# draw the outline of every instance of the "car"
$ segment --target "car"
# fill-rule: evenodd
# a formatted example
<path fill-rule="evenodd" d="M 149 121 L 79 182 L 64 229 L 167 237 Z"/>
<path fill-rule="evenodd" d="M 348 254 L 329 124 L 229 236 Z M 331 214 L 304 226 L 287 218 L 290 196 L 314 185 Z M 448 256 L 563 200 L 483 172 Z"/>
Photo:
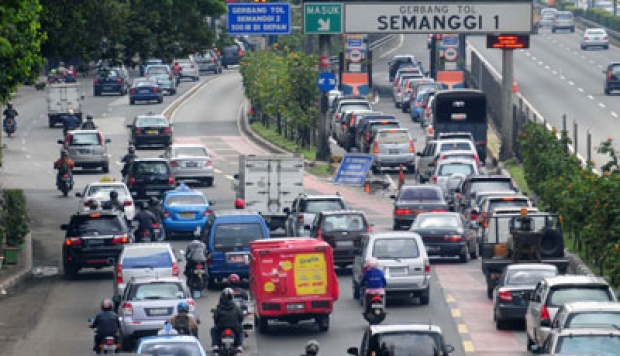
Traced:
<path fill-rule="evenodd" d="M 478 162 L 474 159 L 451 158 L 453 159 L 449 159 L 437 160 L 434 171 L 431 177 L 430 182 L 441 187 L 445 194 L 448 190 L 448 181 L 452 175 L 461 175 L 465 177 L 472 175 L 477 175 L 480 173 L 478 169 Z"/>
<path fill-rule="evenodd" d="M 554 33 L 559 30 L 568 30 L 571 32 L 575 32 L 575 26 L 574 19 L 573 15 L 571 11 L 558 11 L 555 16 L 553 22 L 551 26 L 552 32 Z"/>
<path fill-rule="evenodd" d="M 177 277 L 143 277 L 133 279 L 127 283 L 123 294 L 119 301 L 118 315 L 120 327 L 121 343 L 125 351 L 131 351 L 136 340 L 145 336 L 156 335 L 162 328 L 165 322 L 176 315 L 177 306 L 183 300 L 187 302 L 190 308 L 189 314 L 198 320 L 200 319 L 197 313 L 196 304 L 185 285 L 184 281 Z"/>
<path fill-rule="evenodd" d="M 163 242 L 155 243 L 137 243 L 125 245 L 117 259 L 115 269 L 114 267 L 113 298 L 116 306 L 118 306 L 128 284 L 134 279 L 146 277 L 158 278 L 163 277 L 179 277 L 179 268 L 177 256 L 171 244 Z"/>
<path fill-rule="evenodd" d="M 371 103 L 366 99 L 347 99 L 338 101 L 333 112 L 332 118 L 332 122 L 340 122 L 340 121 L 347 111 L 373 111 Z M 331 132 L 331 136 L 336 139 L 336 132 Z"/>
<path fill-rule="evenodd" d="M 398 109 L 402 107 L 403 97 L 406 96 L 405 89 L 408 81 L 422 81 L 427 80 L 421 72 L 416 68 L 405 68 L 400 70 L 395 78 L 393 88 L 393 97 L 395 105 Z"/>
<path fill-rule="evenodd" d="M 529 301 L 537 283 L 544 278 L 557 276 L 559 272 L 556 266 L 550 264 L 538 263 L 520 263 L 506 266 L 504 269 L 496 287 L 494 288 L 492 297 L 494 302 L 493 313 L 493 317 L 497 330 L 503 330 L 507 328 L 510 323 L 517 321 L 521 322 L 525 320 L 525 315 Z"/>
<path fill-rule="evenodd" d="M 98 269 L 114 265 L 115 261 L 125 245 L 131 242 L 130 232 L 123 216 L 115 211 L 99 211 L 78 212 L 73 214 L 68 224 L 63 224 L 59 227 L 66 232 L 62 248 L 62 255 L 64 277 L 71 280 L 82 268 L 94 268 Z"/>
<path fill-rule="evenodd" d="M 346 210 L 347 206 L 343 197 L 339 194 L 333 195 L 316 195 L 300 194 L 293 202 L 291 207 L 286 207 L 284 211 L 288 214 L 285 223 L 286 236 L 294 237 L 307 236 L 311 225 L 317 213 L 322 211 L 341 210 Z"/>
<path fill-rule="evenodd" d="M 340 116 L 339 120 L 333 120 L 331 126 L 330 131 L 331 129 L 332 136 L 338 145 L 343 146 L 343 139 L 345 131 L 347 127 L 348 122 L 350 121 L 353 114 L 368 114 L 373 113 L 373 110 L 364 109 L 362 110 L 347 110 L 344 114 Z"/>
<path fill-rule="evenodd" d="M 209 257 L 207 262 L 208 276 L 208 289 L 214 289 L 218 282 L 222 282 L 231 274 L 236 274 L 243 279 L 249 279 L 249 246 L 251 241 L 271 238 L 269 228 L 261 215 L 251 210 L 244 209 L 242 210 L 218 210 L 210 213 L 204 228 L 202 239 L 206 244 Z"/>
<path fill-rule="evenodd" d="M 352 148 L 356 146 L 355 141 L 356 133 L 356 129 L 360 124 L 364 118 L 374 116 L 381 116 L 385 115 L 381 112 L 357 112 L 353 111 L 347 115 L 349 120 L 345 122 L 345 127 L 343 127 L 343 131 L 341 139 L 342 147 L 346 150 L 344 151 L 350 152 Z"/>
<path fill-rule="evenodd" d="M 142 78 L 145 74 L 145 70 L 147 66 L 152 65 L 163 65 L 164 63 L 164 61 L 162 59 L 158 58 L 148 58 L 150 59 L 146 59 L 142 65 L 140 67 L 140 75 Z"/>
<path fill-rule="evenodd" d="M 195 181 L 201 183 L 208 187 L 212 186 L 214 181 L 214 161 L 204 145 L 196 144 L 186 144 L 172 143 L 166 150 L 162 158 L 168 159 L 174 175 L 177 181 Z"/>
<path fill-rule="evenodd" d="M 474 259 L 478 257 L 476 236 L 472 236 L 471 231 L 471 223 L 465 220 L 461 214 L 453 212 L 430 212 L 418 214 L 409 231 L 415 232 L 421 236 L 427 252 L 428 256 L 458 256 L 461 263 L 467 263 L 470 258 Z"/>
<path fill-rule="evenodd" d="M 479 216 L 479 221 L 484 224 L 488 216 L 494 213 L 495 209 L 500 208 L 506 208 L 510 207 L 517 208 L 528 208 L 533 206 L 531 200 L 526 196 L 509 192 L 509 194 L 503 195 L 499 195 L 495 194 L 487 196 L 480 201 L 479 210 L 480 218 Z"/>
<path fill-rule="evenodd" d="M 425 212 L 447 212 L 448 206 L 441 188 L 435 185 L 428 185 L 416 184 L 414 185 L 403 185 L 396 195 L 390 196 L 394 199 L 393 220 L 393 230 L 406 229 L 410 229 L 418 214 Z"/>
<path fill-rule="evenodd" d="M 145 68 L 144 72 L 144 76 L 152 81 L 156 82 L 160 87 L 163 91 L 169 95 L 174 95 L 177 91 L 177 81 L 174 75 L 170 66 L 163 64 L 159 64 L 155 65 L 149 65 Z"/>
<path fill-rule="evenodd" d="M 176 189 L 166 191 L 163 196 L 162 202 L 163 218 L 163 226 L 165 230 L 165 236 L 170 237 L 174 234 L 191 234 L 198 228 L 202 229 L 206 223 L 207 217 L 210 212 L 213 205 L 201 191 L 191 189 L 182 182 Z"/>
<path fill-rule="evenodd" d="M 207 71 L 212 71 L 214 74 L 218 74 L 222 72 L 222 65 L 221 60 L 218 54 L 212 49 L 208 49 L 203 52 L 199 55 L 195 55 L 194 59 L 198 65 L 198 67 L 200 72 Z"/>
<path fill-rule="evenodd" d="M 427 141 L 425 148 L 422 152 L 418 151 L 417 153 L 418 159 L 416 165 L 417 166 L 416 175 L 419 182 L 422 183 L 430 180 L 435 169 L 436 164 L 441 154 L 441 153 L 449 151 L 469 151 L 476 152 L 475 144 L 472 141 L 464 139 L 439 139 Z"/>
<path fill-rule="evenodd" d="M 550 331 L 551 321 L 555 316 L 559 308 L 566 303 L 578 301 L 606 301 L 617 302 L 616 297 L 614 292 L 604 278 L 592 276 L 572 275 L 565 275 L 542 279 L 537 285 L 530 300 L 526 314 L 527 351 L 535 346 L 540 347 L 543 345 Z"/>
<path fill-rule="evenodd" d="M 333 247 L 334 264 L 342 268 L 344 268 L 354 262 L 354 252 L 359 249 L 362 236 L 373 230 L 364 212 L 353 210 L 336 210 L 334 211 L 322 211 L 317 214 L 310 228 L 310 237 L 320 239 L 329 243 Z"/>
<path fill-rule="evenodd" d="M 150 112 L 146 114 L 135 116 L 131 124 L 126 126 L 130 131 L 130 141 L 137 149 L 143 146 L 150 145 L 161 145 L 168 147 L 172 142 L 173 130 L 173 126 L 164 115 L 156 114 Z"/>
<path fill-rule="evenodd" d="M 435 94 L 435 90 L 431 89 L 422 91 L 418 91 L 417 96 L 414 98 L 410 99 L 410 110 L 409 108 L 411 118 L 413 122 L 421 122 L 423 116 L 425 112 L 429 102 L 431 98 Z"/>
<path fill-rule="evenodd" d="M 153 356 L 154 355 L 176 355 L 203 356 L 207 356 L 207 353 L 201 344 L 200 340 L 194 336 L 186 335 L 159 335 L 157 336 L 144 337 L 140 339 L 136 352 L 137 355 Z"/>
<path fill-rule="evenodd" d="M 158 103 L 163 103 L 163 92 L 159 86 L 156 81 L 151 80 L 147 79 L 139 78 L 133 81 L 134 82 L 129 90 L 129 101 L 130 105 L 134 105 L 137 101 L 155 101 Z"/>
<path fill-rule="evenodd" d="M 607 33 L 604 28 L 589 28 L 585 30 L 582 38 L 580 47 L 583 51 L 591 47 L 602 47 L 605 49 L 609 49 L 609 38 Z"/>
<path fill-rule="evenodd" d="M 585 355 L 608 356 L 617 355 L 620 348 L 620 332 L 617 327 L 605 329 L 600 328 L 566 329 L 552 331 L 541 349 L 545 355 Z"/>
<path fill-rule="evenodd" d="M 80 198 L 78 205 L 78 211 L 89 211 L 90 209 L 88 202 L 92 199 L 96 200 L 101 204 L 109 200 L 109 194 L 112 190 L 117 192 L 119 201 L 123 203 L 125 211 L 125 216 L 127 220 L 132 221 L 135 215 L 135 204 L 127 187 L 123 182 L 109 181 L 103 179 L 99 181 L 88 183 L 82 192 L 76 192 L 75 196 Z"/>
<path fill-rule="evenodd" d="M 359 152 L 364 153 L 370 153 L 371 147 L 375 139 L 377 132 L 382 129 L 395 129 L 400 128 L 400 122 L 393 116 L 374 117 L 370 116 L 366 119 L 357 127 L 356 136 L 358 138 L 357 145 Z"/>
<path fill-rule="evenodd" d="M 555 16 L 558 11 L 556 8 L 548 7 L 550 8 L 545 8 L 541 10 L 539 26 L 542 27 L 552 27 Z"/>
<path fill-rule="evenodd" d="M 401 101 L 401 110 L 403 113 L 407 113 L 411 111 L 412 103 L 416 98 L 418 94 L 427 90 L 441 90 L 442 87 L 441 83 L 434 82 L 434 79 L 425 77 L 421 80 L 415 78 L 407 80 L 404 89 Z"/>
<path fill-rule="evenodd" d="M 66 133 L 64 140 L 58 140 L 57 143 L 62 145 L 63 149 L 67 150 L 69 156 L 73 161 L 76 168 L 78 167 L 86 169 L 101 168 L 103 173 L 109 173 L 109 160 L 110 156 L 108 152 L 108 144 L 112 141 L 104 136 L 100 130 L 73 130 Z"/>
<path fill-rule="evenodd" d="M 175 178 L 173 174 L 172 169 L 169 164 L 165 159 L 157 158 L 146 158 L 142 159 L 135 159 L 130 164 L 124 182 L 128 188 L 134 200 L 146 200 L 152 197 L 160 199 L 166 191 L 174 189 L 176 186 Z"/>
<path fill-rule="evenodd" d="M 620 303 L 614 302 L 594 302 L 584 301 L 582 302 L 573 302 L 564 304 L 558 311 L 551 324 L 551 329 L 569 329 L 592 328 L 618 328 L 620 325 Z"/>
<path fill-rule="evenodd" d="M 95 75 L 93 82 L 93 88 L 94 96 L 99 96 L 105 93 L 117 93 L 122 96 L 126 95 L 128 90 L 129 84 L 128 71 L 123 67 L 115 67 L 113 68 L 101 68 Z"/>
<path fill-rule="evenodd" d="M 354 347 L 347 348 L 347 354 L 358 356 L 388 355 L 446 356 L 454 351 L 454 346 L 445 343 L 444 337 L 441 328 L 435 325 L 422 323 L 409 323 L 407 324 L 375 325 L 369 326 L 365 329 L 360 348 Z"/>
<path fill-rule="evenodd" d="M 480 175 L 476 176 L 470 176 L 465 179 L 460 187 L 457 191 L 459 194 L 459 198 L 456 206 L 459 211 L 464 207 L 470 205 L 470 200 L 475 198 L 476 192 L 487 191 L 518 191 L 517 187 L 513 183 L 511 176 L 507 175 Z"/>
<path fill-rule="evenodd" d="M 612 62 L 607 65 L 607 69 L 602 72 L 606 75 L 605 81 L 604 94 L 609 95 L 616 90 L 620 90 L 620 62 Z"/>
<path fill-rule="evenodd" d="M 409 130 L 405 128 L 390 128 L 388 129 L 380 128 L 374 136 L 371 153 L 373 158 L 372 165 L 373 173 L 378 174 L 384 168 L 399 168 L 401 167 L 409 172 L 415 172 L 415 147 L 414 142 L 410 135 Z"/>
<path fill-rule="evenodd" d="M 232 65 L 239 65 L 240 62 L 244 54 L 243 48 L 238 44 L 231 45 L 225 46 L 222 50 L 221 58 L 221 62 L 224 68 L 228 68 Z"/>
<path fill-rule="evenodd" d="M 420 63 L 415 59 L 415 55 L 411 54 L 405 54 L 403 55 L 397 55 L 393 57 L 391 61 L 388 62 L 388 67 L 389 81 L 392 82 L 395 76 L 397 71 L 402 65 L 406 64 L 415 65 Z"/>
<path fill-rule="evenodd" d="M 359 283 L 362 279 L 366 262 L 373 257 L 378 260 L 378 267 L 384 271 L 387 284 L 385 290 L 387 296 L 418 298 L 421 305 L 427 305 L 430 301 L 430 262 L 421 237 L 413 232 L 400 231 L 396 232 L 380 232 L 363 235 L 359 252 L 355 254 L 355 258 L 352 269 L 352 278 L 353 298 L 358 299 L 361 294 L 361 287 Z"/>
<path fill-rule="evenodd" d="M 180 76 L 180 80 L 187 78 L 191 79 L 193 81 L 198 81 L 200 76 L 199 71 L 199 67 L 193 58 L 190 57 L 186 58 L 182 58 L 174 59 L 172 63 L 178 63 L 181 68 Z"/>

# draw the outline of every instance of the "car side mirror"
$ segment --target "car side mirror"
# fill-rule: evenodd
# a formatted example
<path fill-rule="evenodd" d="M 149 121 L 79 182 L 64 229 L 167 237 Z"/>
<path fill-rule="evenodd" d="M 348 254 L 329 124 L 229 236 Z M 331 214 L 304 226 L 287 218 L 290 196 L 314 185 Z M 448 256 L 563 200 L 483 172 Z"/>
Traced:
<path fill-rule="evenodd" d="M 349 347 L 347 350 L 347 354 L 352 355 L 353 355 L 357 356 L 359 353 L 359 351 L 357 347 Z"/>
<path fill-rule="evenodd" d="M 125 126 L 130 129 L 134 126 L 130 124 L 129 124 Z"/>
<path fill-rule="evenodd" d="M 291 210 L 289 207 L 285 207 L 283 210 L 284 213 L 289 214 L 290 214 Z"/>
<path fill-rule="evenodd" d="M 68 224 L 62 224 L 61 226 L 60 224 L 60 229 L 63 230 L 67 230 L 68 228 Z"/>
<path fill-rule="evenodd" d="M 236 181 L 237 180 L 239 179 L 239 174 L 237 173 L 238 174 L 234 174 L 233 177 Z"/>
<path fill-rule="evenodd" d="M 445 346 L 446 351 L 449 353 L 451 353 L 455 351 L 455 350 L 454 346 L 448 344 L 448 345 Z"/>
<path fill-rule="evenodd" d="M 64 144 L 64 140 L 59 140 L 61 139 L 57 140 L 57 143 L 60 144 Z"/>
<path fill-rule="evenodd" d="M 106 137 L 105 142 L 106 144 L 111 143 L 111 139 L 107 138 Z"/>
<path fill-rule="evenodd" d="M 391 193 L 390 198 L 395 200 L 396 199 L 396 195 L 392 194 Z"/>
<path fill-rule="evenodd" d="M 542 319 L 540 322 L 541 327 L 550 327 L 551 325 L 551 323 L 549 319 Z"/>

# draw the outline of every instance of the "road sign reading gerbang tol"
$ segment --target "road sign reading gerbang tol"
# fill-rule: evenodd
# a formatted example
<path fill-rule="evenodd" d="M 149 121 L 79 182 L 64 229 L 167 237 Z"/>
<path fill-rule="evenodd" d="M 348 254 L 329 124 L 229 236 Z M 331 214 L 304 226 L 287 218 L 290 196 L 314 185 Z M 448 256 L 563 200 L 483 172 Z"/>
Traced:
<path fill-rule="evenodd" d="M 392 2 L 382 3 L 376 2 L 344 3 L 344 33 L 516 33 L 530 33 L 532 28 L 532 1 L 494 2 L 442 2 L 434 1 L 432 2 L 422 2 L 400 3 Z"/>

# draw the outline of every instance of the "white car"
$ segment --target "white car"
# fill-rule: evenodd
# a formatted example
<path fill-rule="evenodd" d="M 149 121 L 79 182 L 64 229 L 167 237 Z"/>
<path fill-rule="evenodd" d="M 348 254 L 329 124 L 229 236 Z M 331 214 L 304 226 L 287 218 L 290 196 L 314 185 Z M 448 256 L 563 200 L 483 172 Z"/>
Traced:
<path fill-rule="evenodd" d="M 601 28 L 589 28 L 585 30 L 585 31 L 581 41 L 581 46 L 580 44 L 582 50 L 586 50 L 591 47 L 601 47 L 605 49 L 609 49 L 609 40 L 608 35 L 605 29 Z"/>
<path fill-rule="evenodd" d="M 109 200 L 109 195 L 112 190 L 118 192 L 118 200 L 124 203 L 126 219 L 131 220 L 135 217 L 135 204 L 127 187 L 123 182 L 109 181 L 102 179 L 102 181 L 92 182 L 86 185 L 82 193 L 78 192 L 77 191 L 76 196 L 81 198 L 78 204 L 78 211 L 85 211 L 89 210 L 88 204 L 89 200 L 93 199 L 97 200 L 100 204 Z"/>
<path fill-rule="evenodd" d="M 178 59 L 175 59 L 172 64 L 177 63 L 181 66 L 181 74 L 180 72 L 181 79 L 188 78 L 194 81 L 199 80 L 199 67 L 197 63 L 191 58 L 182 58 Z"/>

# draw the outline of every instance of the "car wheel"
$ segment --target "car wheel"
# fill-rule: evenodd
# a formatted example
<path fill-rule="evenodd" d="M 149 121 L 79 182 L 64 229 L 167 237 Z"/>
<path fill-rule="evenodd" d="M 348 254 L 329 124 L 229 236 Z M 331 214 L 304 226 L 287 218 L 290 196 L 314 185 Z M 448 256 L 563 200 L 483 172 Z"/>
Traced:
<path fill-rule="evenodd" d="M 132 338 L 123 336 L 121 342 L 121 347 L 123 351 L 128 352 L 129 352 L 133 351 L 133 345 L 134 343 Z"/>
<path fill-rule="evenodd" d="M 72 265 L 67 261 L 63 261 L 63 270 L 64 278 L 68 280 L 70 280 L 74 279 L 77 274 L 79 270 L 78 268 Z"/>
<path fill-rule="evenodd" d="M 581 47 L 581 50 L 585 50 L 586 48 L 587 47 L 582 44 L 580 47 Z"/>
<path fill-rule="evenodd" d="M 160 98 L 156 101 L 161 104 L 163 102 L 163 98 Z"/>
<path fill-rule="evenodd" d="M 504 330 L 508 329 L 508 322 L 504 320 L 497 319 L 495 323 L 496 325 L 496 329 L 499 330 Z"/>
<path fill-rule="evenodd" d="M 109 173 L 109 163 L 106 163 L 102 165 L 102 172 L 105 173 Z"/>
<path fill-rule="evenodd" d="M 259 333 L 264 334 L 268 333 L 269 326 L 268 319 L 261 317 L 257 317 L 259 318 L 255 318 L 255 319 Z"/>
<path fill-rule="evenodd" d="M 605 95 L 610 95 L 610 90 L 606 88 L 604 90 Z"/>
<path fill-rule="evenodd" d="M 373 165 L 371 169 L 373 174 L 377 175 L 381 172 L 379 167 L 377 165 Z"/>
<path fill-rule="evenodd" d="M 401 106 L 401 103 L 395 102 L 396 109 L 397 108 L 401 108 L 402 104 Z"/>
<path fill-rule="evenodd" d="M 320 331 L 325 332 L 329 330 L 330 323 L 330 319 L 329 315 L 320 315 L 322 316 L 317 316 L 315 319 L 317 325 Z"/>
<path fill-rule="evenodd" d="M 100 92 L 95 90 L 94 92 L 94 96 L 99 96 L 102 94 Z"/>
<path fill-rule="evenodd" d="M 478 252 L 475 246 L 470 252 L 470 255 L 471 259 L 477 259 L 478 257 Z"/>
<path fill-rule="evenodd" d="M 393 230 L 396 231 L 400 230 L 400 226 L 396 223 L 394 223 L 393 226 Z"/>
<path fill-rule="evenodd" d="M 171 94 L 172 95 L 176 95 L 177 91 L 176 89 L 172 89 Z"/>
<path fill-rule="evenodd" d="M 135 103 L 135 101 L 131 99 L 130 100 L 130 105 L 134 105 Z"/>
<path fill-rule="evenodd" d="M 493 299 L 493 291 L 494 291 L 492 287 L 488 286 L 487 287 L 487 295 L 488 299 Z"/>
<path fill-rule="evenodd" d="M 411 174 L 414 174 L 416 170 L 416 169 L 415 165 L 411 165 L 407 166 L 407 172 Z"/>
<path fill-rule="evenodd" d="M 357 300 L 358 299 L 360 298 L 360 289 L 358 283 L 354 281 L 352 284 L 353 292 L 353 298 Z"/>
<path fill-rule="evenodd" d="M 206 186 L 209 187 L 213 186 L 213 178 L 207 178 L 205 181 Z"/>
<path fill-rule="evenodd" d="M 552 33 L 555 33 L 556 31 L 556 29 L 554 28 L 552 28 Z"/>
<path fill-rule="evenodd" d="M 428 305 L 430 301 L 430 287 L 421 293 L 420 297 L 420 304 L 423 305 Z"/>
<path fill-rule="evenodd" d="M 571 33 L 574 33 L 575 32 L 575 28 L 573 26 L 570 30 Z"/>

